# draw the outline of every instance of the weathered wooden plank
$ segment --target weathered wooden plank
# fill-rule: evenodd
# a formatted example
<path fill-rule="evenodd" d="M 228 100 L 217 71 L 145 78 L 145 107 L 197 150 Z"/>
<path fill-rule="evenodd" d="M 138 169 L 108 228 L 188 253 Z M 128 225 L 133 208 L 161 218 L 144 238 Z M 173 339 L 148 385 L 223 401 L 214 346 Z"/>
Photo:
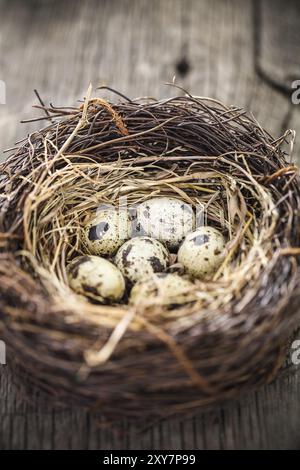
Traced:
<path fill-rule="evenodd" d="M 162 84 L 176 76 L 178 82 L 195 94 L 210 96 L 251 109 L 259 120 L 276 135 L 287 125 L 300 129 L 300 108 L 291 104 L 289 96 L 273 86 L 257 68 L 254 23 L 257 19 L 254 8 L 260 8 L 261 47 L 259 59 L 267 75 L 288 85 L 289 75 L 297 71 L 298 18 L 296 2 L 286 1 L 283 10 L 280 1 L 244 2 L 237 0 L 151 0 L 97 0 L 33 1 L 29 2 L 0 0 L 0 79 L 5 80 L 7 88 L 7 105 L 0 105 L 0 146 L 2 150 L 37 126 L 17 124 L 20 119 L 32 116 L 31 105 L 34 101 L 33 88 L 37 88 L 44 99 L 50 99 L 56 104 L 71 104 L 83 95 L 90 80 L 96 85 L 105 82 L 131 96 L 150 95 L 158 97 L 171 96 L 175 91 Z M 11 376 L 8 356 L 8 366 L 0 366 L 0 448 L 45 448 L 160 449 L 300 448 L 300 406 L 298 400 L 300 389 L 300 374 L 296 366 L 292 366 L 274 383 L 211 412 L 154 423 L 145 422 L 138 428 L 135 422 L 123 422 L 118 426 L 104 426 L 100 413 L 89 413 L 74 407 L 52 407 L 43 396 L 32 395 L 29 400 L 24 397 L 22 380 Z"/>
<path fill-rule="evenodd" d="M 257 117 L 276 133 L 280 130 L 283 116 L 288 108 L 288 100 L 276 94 L 276 101 L 272 89 L 255 75 L 253 59 L 253 6 L 251 1 L 241 7 L 239 1 L 199 1 L 188 0 L 183 4 L 180 0 L 152 1 L 148 7 L 145 1 L 116 0 L 99 2 L 87 1 L 72 1 L 58 2 L 12 2 L 1 0 L 2 7 L 0 45 L 0 73 L 7 86 L 7 105 L 0 105 L 0 136 L 2 149 L 36 127 L 32 124 L 27 126 L 18 124 L 20 119 L 34 115 L 31 105 L 36 102 L 32 88 L 37 88 L 45 99 L 49 98 L 56 104 L 73 103 L 83 95 L 90 81 L 96 86 L 100 83 L 107 83 L 131 96 L 150 95 L 160 97 L 170 96 L 176 91 L 162 85 L 176 74 L 178 82 L 196 94 L 212 96 L 230 103 L 250 107 Z M 189 72 L 185 75 L 180 74 L 176 66 L 183 59 L 188 60 Z M 269 49 L 262 48 L 262 56 L 265 64 Z M 281 70 L 276 56 L 271 58 L 275 66 Z M 278 9 L 270 8 L 274 18 L 274 10 L 283 16 L 278 4 Z M 268 20 L 269 30 L 277 29 Z M 262 20 L 269 19 L 266 12 Z"/>

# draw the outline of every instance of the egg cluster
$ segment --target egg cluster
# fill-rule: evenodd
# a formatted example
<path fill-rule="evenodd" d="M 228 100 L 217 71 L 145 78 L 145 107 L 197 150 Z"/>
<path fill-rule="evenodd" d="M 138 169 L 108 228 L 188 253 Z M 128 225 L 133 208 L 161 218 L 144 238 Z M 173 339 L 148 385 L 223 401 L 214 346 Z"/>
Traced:
<path fill-rule="evenodd" d="M 129 304 L 138 304 L 146 298 L 149 303 L 159 300 L 160 305 L 180 305 L 190 301 L 190 293 L 193 286 L 193 279 L 204 279 L 212 275 L 221 264 L 225 254 L 225 240 L 221 232 L 212 226 L 196 226 L 196 219 L 193 209 L 181 200 L 173 197 L 156 197 L 139 204 L 132 216 L 127 210 L 107 209 L 99 210 L 94 218 L 88 222 L 82 230 L 82 246 L 87 254 L 73 259 L 68 266 L 69 285 L 78 293 L 101 303 L 119 302 L 124 298 L 126 289 L 130 290 Z M 168 271 L 171 261 L 181 266 L 185 272 L 183 276 Z"/>

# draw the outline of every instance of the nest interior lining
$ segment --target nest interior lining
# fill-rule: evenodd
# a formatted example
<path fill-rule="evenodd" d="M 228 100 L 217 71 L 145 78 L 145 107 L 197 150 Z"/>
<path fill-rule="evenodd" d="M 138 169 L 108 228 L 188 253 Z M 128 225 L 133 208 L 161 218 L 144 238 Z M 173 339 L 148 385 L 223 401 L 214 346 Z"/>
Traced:
<path fill-rule="evenodd" d="M 85 405 L 100 401 L 108 412 L 141 413 L 146 402 L 149 412 L 156 414 L 187 409 L 214 402 L 269 379 L 280 363 L 283 343 L 297 319 L 299 234 L 298 230 L 299 182 L 295 165 L 288 163 L 282 147 L 290 138 L 290 132 L 276 140 L 240 108 L 229 108 L 218 102 L 188 95 L 159 102 L 137 102 L 124 100 L 115 105 L 99 99 L 88 99 L 78 108 L 46 108 L 53 120 L 48 127 L 30 136 L 1 167 L 0 185 L 1 299 L 1 325 L 13 348 L 24 351 L 34 364 L 36 381 L 53 392 L 55 377 L 60 387 L 60 397 L 71 396 Z M 195 207 L 202 203 L 205 209 L 206 222 L 223 230 L 228 239 L 226 256 L 219 270 L 209 282 L 196 281 L 194 287 L 195 301 L 176 309 L 165 309 L 158 301 L 150 308 L 130 307 L 123 302 L 117 305 L 96 305 L 77 296 L 68 286 L 66 268 L 68 261 L 81 252 L 80 233 L 84 223 L 101 203 L 117 205 L 124 196 L 130 204 L 136 204 L 150 198 L 165 195 L 178 197 Z M 113 397 L 132 397 L 116 407 Z M 181 397 L 182 386 L 187 390 L 186 397 Z"/>

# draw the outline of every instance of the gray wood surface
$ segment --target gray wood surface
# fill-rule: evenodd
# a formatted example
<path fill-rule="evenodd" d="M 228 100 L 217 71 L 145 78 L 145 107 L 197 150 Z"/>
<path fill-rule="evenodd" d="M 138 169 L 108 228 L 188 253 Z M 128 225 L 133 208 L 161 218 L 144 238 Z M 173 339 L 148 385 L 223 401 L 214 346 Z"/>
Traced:
<path fill-rule="evenodd" d="M 291 103 L 290 83 L 292 79 L 299 78 L 300 8 L 297 1 L 264 0 L 258 1 L 226 0 L 96 0 L 34 1 L 0 0 L 0 79 L 6 82 L 7 104 L 0 106 L 0 150 L 11 146 L 36 125 L 19 125 L 20 120 L 38 114 L 30 107 L 35 101 L 32 89 L 37 88 L 44 99 L 58 105 L 72 104 L 83 95 L 90 81 L 96 86 L 105 83 L 132 97 L 149 95 L 161 98 L 174 94 L 174 89 L 164 86 L 176 76 L 176 81 L 195 94 L 215 97 L 228 103 L 243 106 L 252 111 L 262 124 L 277 135 L 289 126 L 300 131 L 300 107 Z M 210 412 L 153 423 L 120 422 L 118 427 L 104 424 L 100 414 L 93 414 L 74 407 L 52 407 L 42 395 L 25 390 L 21 378 L 12 375 L 9 363 L 0 367 L 0 448 L 9 449 L 41 448 L 154 449 L 207 449 L 300 448 L 300 366 L 287 365 L 275 382 Z"/>

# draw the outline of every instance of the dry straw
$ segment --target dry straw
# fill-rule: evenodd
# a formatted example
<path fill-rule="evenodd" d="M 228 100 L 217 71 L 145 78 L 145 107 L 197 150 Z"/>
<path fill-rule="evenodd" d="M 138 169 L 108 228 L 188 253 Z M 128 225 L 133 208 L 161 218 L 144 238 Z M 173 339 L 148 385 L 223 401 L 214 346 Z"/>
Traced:
<path fill-rule="evenodd" d="M 300 189 L 296 166 L 288 160 L 283 148 L 294 141 L 290 130 L 276 140 L 242 109 L 226 106 L 214 100 L 186 95 L 162 101 L 120 99 L 116 105 L 101 99 L 89 99 L 90 91 L 82 106 L 69 108 L 42 107 L 50 124 L 21 142 L 0 169 L 0 329 L 17 366 L 26 371 L 33 381 L 60 401 L 74 400 L 88 407 L 98 407 L 109 417 L 155 415 L 162 416 L 208 406 L 271 380 L 282 363 L 287 338 L 299 319 L 299 217 Z M 134 309 L 124 301 L 117 305 L 101 305 L 78 296 L 68 286 L 66 268 L 68 261 L 82 252 L 80 237 L 82 226 L 100 203 L 118 205 L 122 195 L 131 204 L 166 195 L 176 196 L 195 207 L 202 204 L 207 222 L 223 230 L 228 240 L 223 263 L 211 281 L 195 281 L 186 305 L 169 309 L 160 304 L 159 295 L 151 305 L 146 301 Z"/>

